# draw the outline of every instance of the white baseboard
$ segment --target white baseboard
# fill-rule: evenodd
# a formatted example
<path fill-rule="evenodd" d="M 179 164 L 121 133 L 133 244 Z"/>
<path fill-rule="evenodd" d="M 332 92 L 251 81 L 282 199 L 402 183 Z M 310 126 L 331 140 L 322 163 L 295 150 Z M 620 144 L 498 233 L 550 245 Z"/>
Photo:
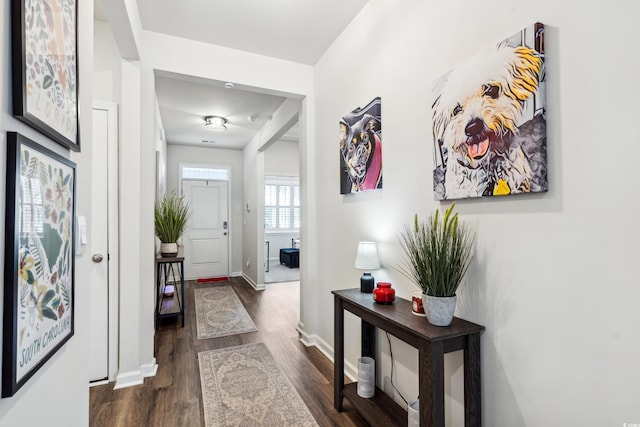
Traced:
<path fill-rule="evenodd" d="M 322 353 L 333 363 L 335 363 L 334 354 L 334 350 L 328 343 L 318 336 L 314 334 L 307 334 L 304 330 L 304 325 L 299 321 L 297 329 L 300 337 L 300 341 L 307 347 L 314 346 Z M 351 381 L 357 381 L 357 368 L 352 364 L 345 360 L 344 365 L 344 373 Z"/>
<path fill-rule="evenodd" d="M 121 373 L 117 375 L 114 390 L 128 387 L 143 384 L 145 377 L 151 377 L 156 375 L 158 366 L 154 357 L 150 363 L 148 364 L 141 365 L 139 369 L 134 371 L 127 372 Z"/>
<path fill-rule="evenodd" d="M 89 387 L 93 387 L 108 384 L 109 382 L 106 378 L 105 380 L 93 381 L 89 383 Z"/>
<path fill-rule="evenodd" d="M 143 384 L 144 380 L 144 377 L 139 369 L 135 371 L 127 372 L 118 374 L 116 378 L 116 382 L 114 388 L 114 390 Z"/>
<path fill-rule="evenodd" d="M 242 277 L 243 275 L 243 273 L 241 272 L 232 272 L 230 275 L 230 277 Z"/>
<path fill-rule="evenodd" d="M 157 372 L 158 366 L 156 362 L 156 358 L 154 357 L 151 362 L 151 363 L 143 365 L 140 368 L 141 374 L 142 372 L 143 377 L 151 377 L 155 376 Z"/>
<path fill-rule="evenodd" d="M 263 284 L 257 284 L 249 277 L 243 273 L 242 276 L 255 290 L 257 290 L 261 291 L 266 289 L 265 285 Z"/>

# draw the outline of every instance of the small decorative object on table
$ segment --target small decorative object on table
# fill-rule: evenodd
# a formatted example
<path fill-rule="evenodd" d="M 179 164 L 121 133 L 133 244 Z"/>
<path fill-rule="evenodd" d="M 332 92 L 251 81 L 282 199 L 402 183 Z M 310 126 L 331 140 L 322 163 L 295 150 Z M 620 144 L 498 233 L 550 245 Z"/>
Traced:
<path fill-rule="evenodd" d="M 425 314 L 422 296 L 422 292 L 418 291 L 412 294 L 412 313 L 415 315 L 421 316 L 425 316 Z"/>
<path fill-rule="evenodd" d="M 370 293 L 373 291 L 374 283 L 374 279 L 370 272 L 371 271 L 381 268 L 378 253 L 376 242 L 360 242 L 358 246 L 356 257 L 354 264 L 354 268 L 367 271 L 361 276 L 361 283 L 360 290 L 364 293 Z"/>
<path fill-rule="evenodd" d="M 419 418 L 419 400 L 413 400 L 408 403 L 408 427 L 420 427 Z"/>
<path fill-rule="evenodd" d="M 358 360 L 358 371 L 357 394 L 363 398 L 372 398 L 375 394 L 375 360 L 370 357 L 360 357 Z"/>
<path fill-rule="evenodd" d="M 385 304 L 391 304 L 395 299 L 395 290 L 391 287 L 391 283 L 385 282 L 379 282 L 376 289 L 373 290 L 373 298 L 376 303 Z"/>
<path fill-rule="evenodd" d="M 452 214 L 455 204 L 454 202 L 445 212 L 441 219 L 439 210 L 426 221 L 419 221 L 417 213 L 414 218 L 414 225 L 406 226 L 400 236 L 400 240 L 406 259 L 404 267 L 400 271 L 422 290 L 424 307 L 427 319 L 432 324 L 436 326 L 449 326 L 453 318 L 456 300 L 456 292 L 469 265 L 475 237 L 467 225 L 458 221 L 458 213 Z"/>

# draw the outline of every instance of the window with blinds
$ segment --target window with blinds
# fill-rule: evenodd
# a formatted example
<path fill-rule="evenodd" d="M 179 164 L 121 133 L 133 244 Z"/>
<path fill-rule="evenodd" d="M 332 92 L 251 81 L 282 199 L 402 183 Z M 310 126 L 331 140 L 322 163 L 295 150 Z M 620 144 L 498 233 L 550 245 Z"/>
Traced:
<path fill-rule="evenodd" d="M 270 231 L 298 231 L 300 227 L 300 197 L 299 182 L 297 177 L 285 177 L 265 176 L 265 219 L 264 217 L 265 230 Z"/>

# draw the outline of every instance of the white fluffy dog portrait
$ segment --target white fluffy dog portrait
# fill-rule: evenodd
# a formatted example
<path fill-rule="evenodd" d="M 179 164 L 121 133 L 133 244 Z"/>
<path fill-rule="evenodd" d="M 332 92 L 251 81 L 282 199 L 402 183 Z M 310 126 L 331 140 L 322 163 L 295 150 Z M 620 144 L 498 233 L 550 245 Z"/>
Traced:
<path fill-rule="evenodd" d="M 528 116 L 524 117 L 525 103 L 533 97 L 539 87 L 543 70 L 543 61 L 537 50 L 524 46 L 511 46 L 503 43 L 485 54 L 477 56 L 452 70 L 441 85 L 432 107 L 436 167 L 434 171 L 434 188 L 437 200 L 525 193 L 535 191 L 546 191 L 546 138 L 544 114 L 535 114 L 528 110 Z M 536 144 L 544 144 L 542 154 Z M 527 145 L 534 148 L 529 152 L 524 149 Z"/>

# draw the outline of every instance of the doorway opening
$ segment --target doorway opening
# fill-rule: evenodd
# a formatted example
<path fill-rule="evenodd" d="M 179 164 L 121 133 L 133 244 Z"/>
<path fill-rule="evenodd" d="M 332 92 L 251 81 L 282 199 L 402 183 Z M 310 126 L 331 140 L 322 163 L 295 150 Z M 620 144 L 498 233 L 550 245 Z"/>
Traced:
<path fill-rule="evenodd" d="M 298 127 L 295 122 L 281 137 L 269 145 L 264 152 L 264 283 L 300 281 L 299 259 L 303 244 L 300 237 L 301 222 L 300 163 Z"/>
<path fill-rule="evenodd" d="M 300 221 L 300 195 L 299 176 L 283 176 L 265 175 L 265 205 L 264 210 L 265 216 L 264 220 L 265 228 L 265 283 L 299 281 Z"/>

